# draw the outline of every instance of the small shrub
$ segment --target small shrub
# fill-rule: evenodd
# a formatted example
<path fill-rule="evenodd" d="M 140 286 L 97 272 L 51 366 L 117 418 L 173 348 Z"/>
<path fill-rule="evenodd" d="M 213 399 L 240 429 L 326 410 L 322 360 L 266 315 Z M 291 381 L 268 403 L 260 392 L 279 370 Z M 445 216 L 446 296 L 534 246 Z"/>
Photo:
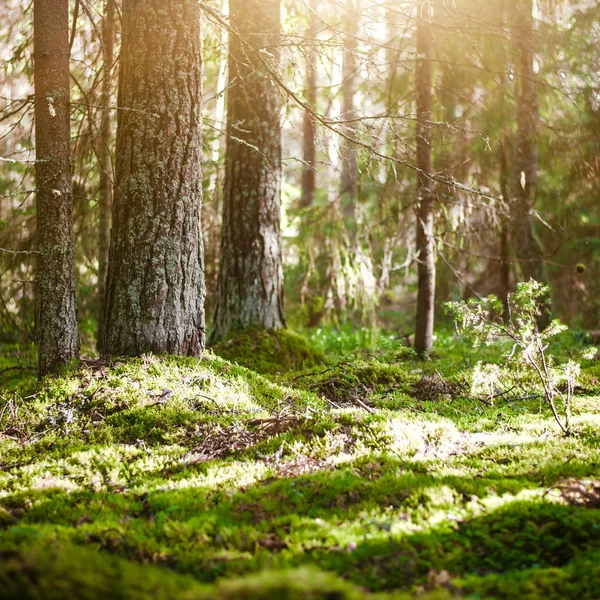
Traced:
<path fill-rule="evenodd" d="M 504 339 L 512 342 L 512 350 L 504 356 L 503 367 L 477 365 L 474 387 L 492 399 L 497 383 L 507 371 L 517 376 L 524 369 L 526 375 L 533 376 L 539 383 L 544 398 L 550 407 L 557 423 L 565 435 L 571 435 L 571 406 L 576 382 L 580 372 L 580 365 L 571 360 L 561 367 L 556 366 L 554 357 L 547 353 L 548 339 L 566 330 L 566 326 L 554 319 L 544 330 L 538 325 L 544 321 L 548 313 L 549 286 L 531 280 L 517 284 L 516 293 L 508 295 L 508 310 L 504 317 L 504 306 L 496 296 L 480 299 L 445 303 L 446 310 L 454 317 L 458 332 L 476 345 L 493 342 Z M 559 415 L 557 399 L 562 402 L 563 416 Z"/>

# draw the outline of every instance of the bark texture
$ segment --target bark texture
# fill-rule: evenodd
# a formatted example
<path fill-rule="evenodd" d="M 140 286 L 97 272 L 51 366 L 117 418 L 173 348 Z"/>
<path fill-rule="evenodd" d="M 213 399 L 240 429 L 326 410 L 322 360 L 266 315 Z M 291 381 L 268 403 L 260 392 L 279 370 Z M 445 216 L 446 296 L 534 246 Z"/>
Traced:
<path fill-rule="evenodd" d="M 68 0 L 34 0 L 34 59 L 35 105 L 37 215 L 37 230 L 39 255 L 37 279 L 37 319 L 39 376 L 56 371 L 78 356 L 77 306 L 75 293 L 72 172 L 70 153 L 70 93 L 68 19 Z"/>
<path fill-rule="evenodd" d="M 124 0 L 122 8 L 122 42 L 120 60 L 115 186 L 112 233 L 106 293 L 105 326 L 105 352 L 109 354 L 135 355 L 147 352 L 199 355 L 204 347 L 204 267 L 200 225 L 201 193 L 201 76 L 200 9 L 196 0 L 177 0 L 167 3 L 160 0 Z"/>
<path fill-rule="evenodd" d="M 434 213 L 435 191 L 431 177 L 433 173 L 432 156 L 432 134 L 430 122 L 432 118 L 432 68 L 431 64 L 432 46 L 429 2 L 417 0 L 417 20 L 416 43 L 418 58 L 416 64 L 415 84 L 416 88 L 417 120 L 417 186 L 418 201 L 417 206 L 417 230 L 416 241 L 418 256 L 418 285 L 415 339 L 415 350 L 422 355 L 432 349 L 433 339 L 436 267 L 435 263 L 434 228 Z"/>
<path fill-rule="evenodd" d="M 231 0 L 229 6 L 231 27 L 240 35 L 230 35 L 227 137 L 220 266 L 217 306 L 210 340 L 215 341 L 226 336 L 232 331 L 254 326 L 277 329 L 285 326 L 283 299 L 283 279 L 281 258 L 280 208 L 281 165 L 280 94 L 269 69 L 276 69 L 279 62 L 280 0 Z"/>
<path fill-rule="evenodd" d="M 313 204 L 316 188 L 317 149 L 316 140 L 316 124 L 313 116 L 309 111 L 305 111 L 303 117 L 303 163 L 301 181 L 301 208 L 308 208 Z M 318 22 L 316 12 L 317 0 L 310 0 L 308 7 L 309 26 L 307 32 L 308 45 L 305 50 L 306 56 L 304 97 L 312 109 L 316 109 L 317 97 L 317 54 L 316 50 Z"/>
<path fill-rule="evenodd" d="M 105 288 L 108 264 L 108 258 L 110 239 L 110 215 L 112 204 L 112 160 L 111 156 L 112 122 L 110 108 L 111 98 L 112 69 L 114 58 L 115 18 L 115 0 L 106 0 L 104 7 L 104 14 L 102 24 L 104 74 L 102 84 L 101 104 L 103 108 L 101 131 L 98 150 L 99 173 L 98 206 L 99 215 L 98 234 L 98 301 L 97 324 L 97 345 L 100 352 L 104 350 L 104 320 Z"/>
<path fill-rule="evenodd" d="M 516 96 L 517 126 L 517 145 L 514 194 L 511 204 L 511 226 L 510 239 L 519 264 L 523 280 L 535 279 L 540 282 L 547 281 L 543 250 L 534 232 L 533 217 L 537 180 L 539 119 L 536 79 L 533 67 L 534 51 L 534 32 L 532 0 L 516 0 L 516 22 L 513 27 L 519 57 L 518 66 L 518 92 Z"/>

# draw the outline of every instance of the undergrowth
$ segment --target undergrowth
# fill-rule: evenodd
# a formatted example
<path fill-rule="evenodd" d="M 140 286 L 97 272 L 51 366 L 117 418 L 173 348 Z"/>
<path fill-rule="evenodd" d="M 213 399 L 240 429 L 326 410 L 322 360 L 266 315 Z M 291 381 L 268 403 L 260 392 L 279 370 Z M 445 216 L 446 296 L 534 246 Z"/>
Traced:
<path fill-rule="evenodd" d="M 268 378 L 207 351 L 203 360 L 151 356 L 115 362 L 88 361 L 80 368 L 36 385 L 31 377 L 0 384 L 0 598 L 414 598 L 596 598 L 600 567 L 600 413 L 597 384 L 598 360 L 582 364 L 582 382 L 573 405 L 573 437 L 561 436 L 546 405 L 534 397 L 499 396 L 492 404 L 472 394 L 471 370 L 481 357 L 449 336 L 438 339 L 436 359 L 422 363 L 391 337 L 341 357 L 322 345 L 310 365 L 293 362 L 291 369 L 265 369 Z"/>

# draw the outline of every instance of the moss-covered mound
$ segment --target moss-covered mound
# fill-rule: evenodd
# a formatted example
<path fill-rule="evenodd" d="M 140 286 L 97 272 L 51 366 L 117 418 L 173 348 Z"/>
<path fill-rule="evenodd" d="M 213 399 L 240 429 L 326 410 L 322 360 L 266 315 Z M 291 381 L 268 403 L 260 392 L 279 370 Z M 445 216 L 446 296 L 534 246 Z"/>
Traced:
<path fill-rule="evenodd" d="M 189 576 L 173 573 L 163 568 L 139 565 L 106 553 L 94 552 L 84 548 L 66 545 L 48 547 L 28 546 L 17 549 L 0 548 L 0 599 L 7 600 L 224 600 L 359 600 L 366 597 L 370 600 L 409 599 L 409 594 L 372 594 L 331 574 L 311 568 L 269 572 L 223 582 L 216 585 L 202 585 Z M 426 595 L 423 600 L 440 600 L 450 598 L 450 594 Z"/>
<path fill-rule="evenodd" d="M 450 394 L 411 396 L 415 384 L 422 380 L 421 363 L 388 364 L 375 360 L 341 358 L 337 363 L 290 375 L 284 385 L 207 352 L 203 359 L 148 356 L 115 363 L 92 362 L 27 392 L 0 391 L 0 598 L 65 598 L 306 599 L 507 598 L 596 599 L 600 560 L 600 405 L 596 396 L 578 396 L 573 407 L 574 436 L 560 436 L 549 409 L 536 398 L 490 404 Z"/>
<path fill-rule="evenodd" d="M 298 371 L 317 365 L 325 364 L 324 356 L 310 345 L 306 338 L 288 329 L 278 330 L 270 330 L 258 328 L 253 328 L 234 333 L 227 339 L 212 346 L 214 353 L 230 361 L 262 374 L 275 375 L 291 371 Z"/>
<path fill-rule="evenodd" d="M 373 358 L 367 360 L 359 357 L 354 357 L 350 360 L 343 360 L 327 368 L 315 367 L 299 375 L 294 374 L 286 378 L 290 384 L 313 392 L 328 400 L 333 407 L 339 408 L 353 406 L 360 406 L 364 407 L 365 403 L 370 404 L 375 397 L 387 396 L 410 391 L 413 382 L 417 381 L 417 376 L 407 370 L 406 364 L 389 364 Z"/>

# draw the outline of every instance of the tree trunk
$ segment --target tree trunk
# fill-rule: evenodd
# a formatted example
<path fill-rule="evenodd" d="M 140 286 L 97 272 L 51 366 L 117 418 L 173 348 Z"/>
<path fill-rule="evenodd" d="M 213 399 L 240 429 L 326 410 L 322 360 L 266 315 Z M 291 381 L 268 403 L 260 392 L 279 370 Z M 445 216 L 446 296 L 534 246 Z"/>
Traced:
<path fill-rule="evenodd" d="M 360 0 L 351 0 L 347 4 L 344 26 L 344 40 L 342 74 L 342 111 L 340 117 L 344 123 L 343 130 L 351 137 L 355 137 L 357 113 L 355 107 L 355 97 L 357 89 L 357 81 L 358 63 L 356 54 L 357 50 L 358 16 L 360 8 Z M 342 200 L 343 212 L 344 217 L 351 219 L 355 217 L 358 188 L 358 169 L 357 150 L 346 140 L 341 140 L 342 153 L 341 160 L 342 164 L 340 196 Z"/>
<path fill-rule="evenodd" d="M 517 8 L 515 12 L 517 20 L 513 27 L 515 33 L 517 49 L 519 53 L 518 72 L 519 91 L 516 98 L 517 124 L 517 143 L 515 195 L 511 205 L 511 242 L 520 266 L 523 280 L 535 279 L 540 282 L 545 282 L 547 278 L 542 247 L 534 234 L 533 217 L 537 179 L 539 117 L 536 82 L 533 67 L 533 56 L 534 30 L 532 10 L 532 0 L 517 0 Z"/>
<path fill-rule="evenodd" d="M 74 253 L 72 167 L 70 155 L 70 97 L 68 0 L 34 0 L 34 61 L 37 211 L 37 229 L 39 254 L 37 280 L 37 295 L 38 361 L 40 377 L 56 371 L 78 356 L 79 349 L 74 271 Z"/>
<path fill-rule="evenodd" d="M 509 314 L 508 295 L 510 291 L 511 262 L 510 258 L 510 216 L 508 212 L 511 200 L 510 163 L 509 159 L 510 149 L 510 139 L 505 124 L 509 119 L 506 108 L 506 99 L 507 95 L 506 74 L 502 74 L 499 91 L 500 95 L 500 114 L 502 125 L 500 136 L 499 156 L 500 160 L 499 184 L 503 202 L 501 206 L 503 214 L 500 215 L 501 226 L 499 251 L 500 255 L 500 275 L 498 293 L 504 307 L 504 318 L 508 320 Z M 506 29 L 509 17 L 507 8 L 502 2 L 497 5 L 499 27 Z M 508 71 L 509 61 L 509 55 L 504 44 L 504 68 Z"/>
<path fill-rule="evenodd" d="M 509 222 L 506 214 L 501 215 L 500 249 L 500 270 L 499 295 L 504 307 L 505 318 L 508 318 L 508 295 L 510 291 L 510 273 L 511 273 L 509 240 Z M 508 143 L 507 136 L 503 134 L 500 144 L 500 190 L 506 207 L 510 199 L 509 183 L 508 152 Z"/>
<path fill-rule="evenodd" d="M 300 207 L 309 208 L 313 203 L 316 190 L 316 174 L 317 160 L 316 129 L 314 117 L 309 111 L 304 111 L 303 120 L 303 162 L 301 182 L 301 198 Z M 318 23 L 316 12 L 317 6 L 317 0 L 310 0 L 308 8 L 309 14 L 309 27 L 307 33 L 308 44 L 305 51 L 306 59 L 306 64 L 304 97 L 312 109 L 316 110 L 317 96 L 317 62 L 316 39 Z"/>
<path fill-rule="evenodd" d="M 417 1 L 417 20 L 416 43 L 418 58 L 416 64 L 415 84 L 416 88 L 417 120 L 417 185 L 418 201 L 416 214 L 417 220 L 416 244 L 418 256 L 418 286 L 415 340 L 415 348 L 418 354 L 423 355 L 432 349 L 433 338 L 435 289 L 435 277 L 436 273 L 434 237 L 434 207 L 435 193 L 431 177 L 433 173 L 432 156 L 432 134 L 430 122 L 432 117 L 432 70 L 431 63 L 432 45 L 430 21 L 431 17 L 429 3 L 422 0 Z"/>
<path fill-rule="evenodd" d="M 211 169 L 203 199 L 203 217 L 202 222 L 204 245 L 206 293 L 205 308 L 206 320 L 212 319 L 215 312 L 217 283 L 219 270 L 221 222 L 222 214 L 221 205 L 223 189 L 223 163 L 221 159 L 225 148 L 225 136 L 219 133 L 225 129 L 225 115 L 227 79 L 227 57 L 228 35 L 226 29 L 218 24 L 212 24 L 215 29 L 214 34 L 217 38 L 218 50 L 214 68 L 217 74 L 216 91 L 217 97 L 212 100 L 212 108 L 204 102 L 204 110 L 212 120 L 215 131 L 209 145 Z M 227 6 L 227 0 L 220 0 L 215 4 L 219 12 L 223 13 Z M 207 95 L 211 94 L 206 90 Z"/>
<path fill-rule="evenodd" d="M 230 0 L 230 26 L 241 35 L 230 35 L 227 140 L 221 254 L 217 305 L 211 341 L 222 339 L 232 331 L 254 326 L 277 329 L 285 326 L 283 299 L 283 278 L 281 258 L 280 209 L 281 164 L 280 93 L 270 71 L 279 67 L 280 0 Z"/>
<path fill-rule="evenodd" d="M 104 315 L 105 289 L 110 239 L 110 214 L 112 202 L 112 162 L 110 149 L 112 136 L 112 124 L 110 108 L 111 98 L 112 69 L 114 57 L 114 42 L 115 4 L 114 0 L 106 0 L 102 25 L 104 74 L 102 84 L 101 103 L 103 112 L 98 152 L 99 171 L 98 208 L 99 214 L 98 237 L 98 294 L 97 323 L 97 347 L 101 353 L 104 348 Z"/>
<path fill-rule="evenodd" d="M 200 7 L 195 0 L 177 0 L 167 3 L 160 0 L 124 0 L 122 8 L 122 40 L 120 62 L 115 188 L 113 223 L 106 291 L 105 326 L 105 352 L 109 354 L 136 355 L 147 352 L 199 355 L 204 347 L 204 268 L 200 222 L 201 200 L 201 77 Z"/>

